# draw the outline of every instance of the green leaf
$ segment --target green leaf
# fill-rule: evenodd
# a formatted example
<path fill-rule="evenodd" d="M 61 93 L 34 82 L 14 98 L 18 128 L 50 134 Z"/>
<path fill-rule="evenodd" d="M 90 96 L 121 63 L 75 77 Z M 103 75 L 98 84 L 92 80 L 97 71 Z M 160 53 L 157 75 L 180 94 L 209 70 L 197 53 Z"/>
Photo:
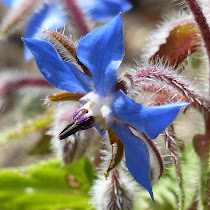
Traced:
<path fill-rule="evenodd" d="M 0 170 L 0 209 L 9 210 L 39 210 L 74 209 L 90 209 L 91 207 L 89 203 L 90 198 L 88 193 L 95 177 L 95 171 L 93 165 L 86 157 L 78 161 L 71 164 L 72 165 L 65 166 L 57 160 L 50 160 L 41 162 L 33 166 L 14 169 L 4 169 Z"/>

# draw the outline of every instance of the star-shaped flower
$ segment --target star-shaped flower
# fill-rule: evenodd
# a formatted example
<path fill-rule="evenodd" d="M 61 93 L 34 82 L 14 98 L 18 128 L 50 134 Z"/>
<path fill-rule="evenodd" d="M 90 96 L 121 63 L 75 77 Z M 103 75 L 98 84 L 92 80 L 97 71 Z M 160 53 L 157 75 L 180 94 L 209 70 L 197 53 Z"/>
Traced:
<path fill-rule="evenodd" d="M 34 55 L 38 66 L 44 77 L 52 84 L 59 89 L 75 93 L 80 93 L 85 94 L 80 100 L 82 106 L 75 112 L 72 122 L 60 133 L 60 140 L 80 130 L 83 130 L 98 125 L 101 131 L 108 131 L 112 130 L 112 135 L 115 135 L 124 143 L 126 164 L 129 171 L 137 182 L 147 189 L 154 201 L 151 183 L 150 172 L 150 160 L 148 148 L 145 142 L 131 132 L 131 127 L 139 131 L 144 133 L 152 139 L 154 139 L 167 127 L 173 122 L 181 109 L 190 103 L 180 102 L 164 105 L 151 107 L 147 107 L 137 103 L 126 95 L 122 90 L 116 90 L 117 84 L 117 70 L 121 63 L 124 56 L 124 46 L 123 27 L 121 15 L 119 13 L 112 21 L 88 34 L 82 38 L 78 44 L 77 55 L 79 61 L 87 67 L 91 73 L 91 77 L 78 70 L 73 63 L 64 61 L 50 42 L 24 38 L 24 42 Z"/>

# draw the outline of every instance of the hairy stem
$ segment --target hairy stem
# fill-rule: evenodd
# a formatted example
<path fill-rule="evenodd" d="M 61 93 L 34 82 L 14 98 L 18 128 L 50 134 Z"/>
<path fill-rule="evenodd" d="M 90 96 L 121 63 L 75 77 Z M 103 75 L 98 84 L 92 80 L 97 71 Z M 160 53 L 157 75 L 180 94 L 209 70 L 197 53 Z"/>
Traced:
<path fill-rule="evenodd" d="M 19 89 L 23 87 L 29 86 L 30 87 L 34 86 L 35 87 L 53 87 L 52 85 L 48 83 L 45 79 L 29 78 L 25 78 L 27 79 L 22 79 L 15 81 L 11 81 L 7 82 L 3 88 L 1 89 L 0 90 L 0 96 L 7 94 L 8 94 Z"/>
<path fill-rule="evenodd" d="M 36 131 L 45 130 L 48 128 L 49 128 L 53 121 L 53 110 L 49 110 L 47 113 L 41 116 L 37 117 L 36 118 L 23 123 L 18 124 L 14 127 L 10 128 L 7 130 L 0 133 L 0 145 L 4 145 L 10 141 L 14 140 L 21 137 L 25 136 L 31 133 Z"/>
<path fill-rule="evenodd" d="M 201 32 L 203 40 L 204 41 L 208 56 L 210 62 L 210 29 L 206 19 L 203 13 L 201 8 L 196 0 L 185 0 L 193 14 L 194 14 L 195 19 Z"/>
<path fill-rule="evenodd" d="M 209 161 L 210 137 L 210 113 L 207 113 L 205 120 L 206 130 L 205 134 L 203 135 L 197 135 L 194 140 L 194 146 L 197 151 L 198 154 L 201 160 L 201 167 L 200 188 L 200 194 L 201 202 L 203 209 L 207 209 L 208 207 L 208 199 L 210 192 L 208 189 L 210 181 L 209 177 L 208 179 L 209 173 Z M 210 29 L 206 19 L 201 8 L 196 0 L 185 0 L 193 14 L 200 30 L 207 52 L 209 64 L 209 70 L 210 68 Z M 209 72 L 209 82 L 210 80 L 210 70 Z M 203 152 L 198 152 L 198 147 L 201 151 Z M 209 87 L 209 95 L 210 93 L 210 85 Z M 199 141 L 200 143 L 195 143 Z M 196 144 L 197 144 L 197 148 L 196 149 Z"/>
<path fill-rule="evenodd" d="M 201 8 L 196 0 L 185 0 L 193 14 L 194 14 L 194 17 L 201 32 L 201 33 L 204 43 L 207 53 L 208 57 L 209 71 L 209 95 L 210 93 L 210 29 L 206 19 Z"/>
<path fill-rule="evenodd" d="M 107 209 L 117 210 L 120 209 L 126 209 L 130 210 L 133 209 L 133 202 L 126 190 L 125 185 L 122 185 L 122 182 L 120 182 L 120 177 L 121 175 L 119 170 L 115 169 L 112 173 L 110 179 L 111 179 L 111 183 L 109 191 L 110 195 L 110 199 L 107 204 Z"/>
<path fill-rule="evenodd" d="M 155 80 L 163 81 L 164 82 L 171 86 L 183 94 L 190 102 L 194 104 L 197 109 L 201 111 L 206 115 L 210 114 L 209 113 L 210 107 L 210 101 L 199 93 L 192 85 L 181 76 L 176 74 L 174 71 L 170 71 L 164 68 L 163 68 L 156 66 L 151 66 L 147 67 L 142 67 L 141 69 L 137 70 L 133 78 L 133 82 L 134 90 L 136 85 L 137 87 L 141 86 L 141 83 L 145 83 L 146 78 L 147 79 L 153 79 L 155 84 Z"/>
<path fill-rule="evenodd" d="M 179 210 L 180 210 L 184 209 L 185 197 L 185 195 L 183 185 L 183 179 L 182 174 L 181 165 L 177 148 L 175 141 L 175 136 L 174 131 L 172 125 L 165 130 L 165 139 L 172 156 L 174 160 L 176 170 L 177 180 L 179 188 L 179 201 L 178 206 L 179 204 Z"/>
<path fill-rule="evenodd" d="M 209 168 L 210 158 L 210 114 L 209 114 L 206 120 L 206 130 L 205 134 L 201 135 L 196 135 L 194 138 L 193 142 L 194 148 L 198 155 L 200 159 L 201 165 L 200 179 L 199 194 L 200 199 L 199 200 L 200 204 L 204 210 L 207 210 L 210 202 L 210 172 Z"/>
<path fill-rule="evenodd" d="M 146 134 L 142 133 L 141 133 L 144 137 L 148 143 L 151 147 L 153 151 L 156 155 L 157 159 L 158 159 L 160 171 L 158 179 L 160 179 L 162 176 L 164 171 L 164 167 L 163 160 L 160 153 L 155 144 L 153 140 L 149 138 Z"/>

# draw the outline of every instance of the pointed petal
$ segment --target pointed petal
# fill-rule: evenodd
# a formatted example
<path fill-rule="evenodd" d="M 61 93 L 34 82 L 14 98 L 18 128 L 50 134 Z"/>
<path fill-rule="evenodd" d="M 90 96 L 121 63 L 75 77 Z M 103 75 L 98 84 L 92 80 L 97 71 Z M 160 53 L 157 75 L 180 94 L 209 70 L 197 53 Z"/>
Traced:
<path fill-rule="evenodd" d="M 191 103 L 185 102 L 180 102 L 163 105 L 159 106 L 147 107 L 137 103 L 126 95 L 121 91 L 120 91 L 115 94 L 115 100 L 113 104 L 113 109 L 117 118 L 122 121 L 132 126 L 138 130 L 139 131 L 143 132 L 148 135 L 151 139 L 155 139 L 162 131 L 172 123 L 182 108 L 190 104 Z"/>
<path fill-rule="evenodd" d="M 122 19 L 121 15 L 117 15 L 112 21 L 105 25 L 95 30 L 83 37 L 81 41 L 79 42 L 77 54 L 79 59 L 91 72 L 93 77 L 94 83 L 95 88 L 100 94 L 105 95 L 115 91 L 117 82 L 116 71 L 120 64 L 124 56 L 124 45 L 123 30 Z"/>
<path fill-rule="evenodd" d="M 59 2 L 52 2 L 54 3 L 47 4 L 45 3 L 42 9 L 38 12 L 33 15 L 30 20 L 27 26 L 26 32 L 25 34 L 26 38 L 41 38 L 42 34 L 41 35 L 41 31 L 46 30 L 56 30 L 61 28 L 65 26 L 67 22 L 67 18 L 65 14 L 65 12 L 61 6 L 62 5 L 57 3 Z M 30 51 L 26 47 L 25 50 L 25 55 L 26 61 L 30 60 L 33 56 Z"/>
<path fill-rule="evenodd" d="M 9 7 L 12 8 L 16 7 L 21 4 L 24 0 L 2 0 L 3 3 Z"/>
<path fill-rule="evenodd" d="M 85 10 L 86 8 L 89 12 L 92 18 L 96 21 L 106 21 L 111 18 L 115 16 L 120 12 L 124 12 L 123 13 L 131 9 L 132 7 L 132 5 L 129 1 L 125 0 L 106 0 L 108 1 L 100 0 L 89 0 L 85 6 Z"/>
<path fill-rule="evenodd" d="M 129 128 L 129 127 L 123 124 L 115 123 L 113 127 L 112 128 L 114 132 L 120 139 L 124 144 L 126 161 L 126 165 L 129 171 L 136 181 L 140 184 L 149 192 L 152 199 L 154 201 L 150 177 L 150 161 L 149 152 L 146 143 L 141 139 L 133 134 Z"/>
<path fill-rule="evenodd" d="M 23 38 L 23 40 L 27 46 L 31 51 L 35 57 L 38 66 L 41 72 L 45 78 L 46 79 L 53 85 L 59 89 L 64 90 L 71 92 L 82 93 L 86 93 L 86 87 L 82 86 L 84 85 L 83 81 L 79 81 L 75 76 L 74 74 L 76 71 L 79 75 L 80 74 L 79 72 L 73 64 L 69 63 L 68 67 L 57 52 L 53 45 L 50 43 L 46 41 L 39 40 L 26 38 Z M 83 73 L 84 77 L 87 78 L 88 76 Z"/>

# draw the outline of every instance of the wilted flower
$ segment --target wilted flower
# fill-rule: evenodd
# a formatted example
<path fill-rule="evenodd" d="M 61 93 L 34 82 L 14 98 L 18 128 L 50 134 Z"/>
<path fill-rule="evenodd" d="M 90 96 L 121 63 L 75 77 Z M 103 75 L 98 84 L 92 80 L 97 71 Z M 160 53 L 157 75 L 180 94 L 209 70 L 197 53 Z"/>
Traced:
<path fill-rule="evenodd" d="M 49 42 L 40 40 L 23 38 L 25 43 L 35 57 L 38 66 L 41 72 L 46 79 L 57 88 L 74 93 L 85 94 L 80 99 L 81 107 L 77 109 L 70 124 L 59 134 L 59 139 L 63 139 L 81 130 L 84 130 L 96 126 L 101 132 L 108 131 L 111 141 L 117 144 L 122 140 L 125 150 L 126 165 L 129 171 L 137 182 L 147 189 L 154 201 L 151 183 L 151 178 L 149 150 L 146 143 L 132 132 L 131 128 L 144 133 L 151 138 L 154 139 L 167 127 L 171 124 L 178 114 L 181 109 L 190 103 L 185 102 L 181 102 L 151 107 L 147 107 L 137 103 L 117 87 L 117 70 L 121 63 L 124 56 L 124 45 L 123 28 L 121 15 L 117 15 L 112 21 L 88 34 L 82 38 L 78 44 L 77 54 L 78 60 L 90 70 L 90 76 L 78 70 L 73 64 L 63 60 L 57 52 L 54 46 Z M 111 169 L 117 165 L 114 160 Z"/>

